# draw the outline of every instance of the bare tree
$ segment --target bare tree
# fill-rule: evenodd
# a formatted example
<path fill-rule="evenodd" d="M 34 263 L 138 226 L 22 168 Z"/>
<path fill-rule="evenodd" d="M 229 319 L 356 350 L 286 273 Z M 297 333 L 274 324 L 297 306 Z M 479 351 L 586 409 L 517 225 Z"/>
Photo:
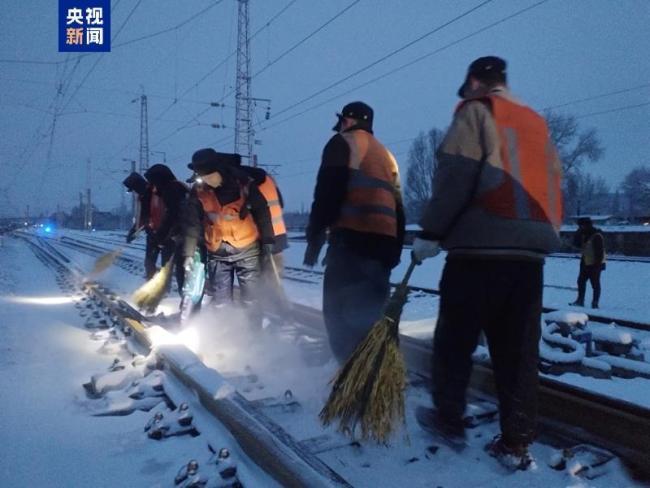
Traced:
<path fill-rule="evenodd" d="M 444 135 L 443 131 L 433 128 L 426 133 L 421 132 L 414 140 L 409 150 L 408 157 L 408 167 L 404 192 L 405 207 L 408 221 L 418 221 L 425 205 L 432 196 L 432 181 L 438 163 L 436 155 L 436 151 L 442 142 Z"/>
<path fill-rule="evenodd" d="M 560 114 L 549 110 L 543 113 L 549 129 L 550 136 L 556 147 L 563 166 L 563 174 L 567 177 L 580 171 L 582 166 L 585 161 L 596 162 L 604 155 L 604 149 L 595 129 L 580 130 L 576 117 L 572 115 L 568 115 Z"/>
<path fill-rule="evenodd" d="M 640 217 L 650 215 L 650 167 L 644 166 L 639 166 L 631 171 L 625 178 L 621 185 L 621 190 L 629 205 L 629 210 L 630 216 Z"/>
<path fill-rule="evenodd" d="M 604 148 L 594 128 L 581 130 L 575 116 L 562 114 L 548 110 L 544 113 L 551 139 L 557 148 L 563 169 L 563 189 L 564 211 L 565 215 L 585 213 L 587 203 L 585 191 L 593 191 L 589 187 L 594 185 L 594 180 L 582 173 L 584 161 L 597 162 L 604 155 Z"/>

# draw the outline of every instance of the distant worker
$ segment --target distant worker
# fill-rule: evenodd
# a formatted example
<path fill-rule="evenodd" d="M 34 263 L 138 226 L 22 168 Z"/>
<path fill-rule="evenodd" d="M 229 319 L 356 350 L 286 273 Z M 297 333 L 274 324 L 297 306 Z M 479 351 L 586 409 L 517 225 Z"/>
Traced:
<path fill-rule="evenodd" d="M 179 293 L 181 292 L 184 280 L 184 273 L 181 253 L 177 251 L 181 241 L 181 213 L 188 191 L 185 184 L 177 180 L 170 168 L 162 164 L 155 164 L 148 169 L 144 175 L 152 187 L 149 205 L 147 227 L 152 244 L 151 255 L 148 262 L 153 262 L 154 269 L 147 270 L 147 273 L 155 274 L 155 264 L 159 252 L 161 256 L 161 266 L 165 266 L 169 259 L 175 258 L 175 275 Z"/>
<path fill-rule="evenodd" d="M 433 410 L 418 408 L 417 420 L 453 443 L 465 443 L 463 416 L 466 406 L 466 392 L 472 369 L 472 358 L 481 330 L 486 334 L 497 390 L 501 433 L 486 446 L 487 452 L 511 469 L 526 469 L 533 463 L 528 448 L 536 433 L 539 345 L 543 287 L 543 267 L 545 255 L 559 246 L 558 233 L 562 215 L 561 186 L 561 166 L 543 117 L 511 96 L 506 84 L 506 61 L 490 56 L 477 59 L 470 64 L 466 78 L 458 93 L 464 100 L 457 106 L 452 123 L 437 153 L 439 164 L 433 180 L 433 196 L 425 208 L 420 224 L 423 230 L 413 243 L 413 256 L 417 261 L 436 256 L 442 247 L 448 252 L 440 283 L 440 304 L 433 345 Z"/>
<path fill-rule="evenodd" d="M 147 280 L 152 278 L 156 271 L 156 265 L 159 253 L 159 248 L 150 237 L 151 235 L 151 229 L 149 225 L 149 209 L 151 201 L 152 189 L 153 187 L 145 180 L 143 176 L 136 172 L 132 172 L 123 182 L 128 192 L 134 192 L 136 195 L 136 208 L 134 218 L 134 222 L 126 237 L 126 242 L 130 243 L 135 239 L 138 232 L 144 231 L 146 235 L 145 257 L 144 261 L 145 277 Z"/>
<path fill-rule="evenodd" d="M 597 309 L 599 306 L 599 301 L 601 293 L 600 275 L 605 268 L 606 257 L 603 234 L 599 229 L 594 227 L 591 218 L 587 217 L 578 218 L 578 230 L 575 235 L 573 241 L 573 246 L 581 250 L 581 255 L 579 275 L 577 280 L 578 290 L 578 298 L 571 305 L 583 307 L 585 298 L 587 280 L 591 283 L 593 292 L 592 301 L 592 308 Z"/>
<path fill-rule="evenodd" d="M 200 177 L 201 182 L 194 185 L 189 196 L 184 217 L 184 236 L 183 255 L 186 262 L 194 255 L 197 244 L 203 236 L 207 250 L 207 277 L 213 305 L 221 306 L 232 302 L 235 274 L 239 285 L 241 300 L 253 315 L 257 315 L 256 295 L 261 274 L 261 259 L 264 254 L 270 255 L 275 247 L 270 213 L 266 200 L 249 177 L 235 166 L 233 159 L 239 155 L 216 152 L 209 148 L 196 151 L 188 167 Z M 251 321 L 255 321 L 260 317 L 254 316 Z"/>
<path fill-rule="evenodd" d="M 341 365 L 345 362 L 382 314 L 390 289 L 389 280 L 391 269 L 399 263 L 403 242 L 405 225 L 400 186 L 398 165 L 393 155 L 373 136 L 373 109 L 363 102 L 354 102 L 344 106 L 333 129 L 336 133 L 325 146 L 315 188 L 307 232 L 308 245 L 304 258 L 304 265 L 315 266 L 329 229 L 329 245 L 326 256 L 323 296 L 323 313 L 332 352 Z"/>

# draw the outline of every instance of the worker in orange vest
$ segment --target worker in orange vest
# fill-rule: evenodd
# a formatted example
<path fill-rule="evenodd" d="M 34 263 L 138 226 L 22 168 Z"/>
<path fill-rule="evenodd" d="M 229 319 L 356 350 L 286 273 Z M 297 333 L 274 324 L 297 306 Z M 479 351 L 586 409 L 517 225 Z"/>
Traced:
<path fill-rule="evenodd" d="M 274 236 L 274 247 L 271 255 L 275 264 L 276 269 L 282 274 L 284 263 L 282 252 L 289 247 L 288 242 L 287 231 L 283 216 L 284 201 L 279 188 L 274 178 L 265 169 L 255 166 L 241 165 L 241 156 L 238 154 L 233 154 L 231 158 L 228 158 L 229 163 L 251 178 L 254 184 L 256 184 L 266 201 L 270 211 Z M 265 271 L 267 271 L 266 263 L 262 263 Z"/>
<path fill-rule="evenodd" d="M 512 96 L 506 85 L 506 61 L 490 55 L 473 61 L 458 95 L 464 99 L 457 108 L 451 125 L 437 153 L 439 164 L 433 180 L 433 196 L 426 207 L 420 222 L 423 231 L 413 243 L 413 257 L 419 261 L 437 255 L 443 247 L 448 254 L 440 283 L 440 305 L 433 346 L 433 399 L 435 410 L 418 408 L 417 419 L 452 442 L 463 443 L 465 434 L 463 420 L 466 403 L 465 394 L 472 368 L 472 358 L 481 330 L 487 338 L 498 393 L 501 433 L 485 449 L 511 469 L 528 469 L 533 463 L 527 447 L 533 441 L 536 428 L 540 319 L 542 310 L 543 268 L 545 255 L 559 246 L 558 232 L 562 216 L 561 183 L 561 165 L 544 119 Z"/>
<path fill-rule="evenodd" d="M 364 102 L 352 102 L 343 108 L 333 129 L 337 132 L 325 146 L 315 188 L 307 232 L 307 247 L 304 259 L 304 265 L 313 266 L 317 263 L 319 254 L 329 231 L 329 245 L 326 256 L 323 296 L 323 314 L 331 349 L 336 359 L 343 364 L 366 336 L 373 324 L 380 318 L 390 290 L 389 278 L 391 271 L 400 261 L 404 234 L 404 215 L 401 196 L 398 165 L 394 157 L 373 134 L 374 111 Z"/>
<path fill-rule="evenodd" d="M 255 302 L 261 274 L 261 257 L 273 253 L 274 239 L 270 213 L 266 200 L 252 180 L 232 164 L 237 155 L 217 152 L 208 148 L 195 152 L 188 167 L 202 179 L 194 185 L 189 196 L 184 217 L 184 237 L 183 254 L 188 268 L 199 242 L 203 241 L 207 251 L 207 287 L 213 296 L 212 303 L 218 306 L 233 302 L 234 277 L 237 277 L 242 303 L 251 311 L 251 321 L 261 321 Z"/>

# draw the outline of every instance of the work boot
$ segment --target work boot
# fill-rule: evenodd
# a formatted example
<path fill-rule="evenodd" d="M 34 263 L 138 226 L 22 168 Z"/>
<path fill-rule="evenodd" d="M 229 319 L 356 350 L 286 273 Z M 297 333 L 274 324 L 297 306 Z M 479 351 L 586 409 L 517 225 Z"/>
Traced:
<path fill-rule="evenodd" d="M 579 299 L 573 302 L 569 303 L 570 306 L 575 306 L 584 307 L 584 301 Z"/>
<path fill-rule="evenodd" d="M 453 450 L 460 451 L 466 447 L 466 439 L 465 426 L 461 417 L 444 416 L 439 410 L 420 406 L 416 410 L 416 419 L 418 423 L 424 430 L 446 442 Z"/>
<path fill-rule="evenodd" d="M 599 307 L 599 305 L 597 301 L 593 301 L 591 307 L 593 309 L 598 309 Z"/>
<path fill-rule="evenodd" d="M 524 444 L 513 446 L 508 446 L 501 435 L 496 435 L 485 447 L 485 451 L 491 456 L 496 458 L 501 465 L 512 471 L 534 469 L 536 465 L 528 450 L 528 446 Z"/>

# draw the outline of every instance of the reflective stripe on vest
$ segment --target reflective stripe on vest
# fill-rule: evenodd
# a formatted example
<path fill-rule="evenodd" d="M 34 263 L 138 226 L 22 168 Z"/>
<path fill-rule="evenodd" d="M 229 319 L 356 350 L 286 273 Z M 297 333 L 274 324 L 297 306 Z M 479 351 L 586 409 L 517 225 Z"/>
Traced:
<path fill-rule="evenodd" d="M 166 209 L 164 203 L 163 199 L 156 193 L 152 192 L 151 197 L 149 208 L 149 228 L 156 232 L 162 224 L 162 223 Z"/>
<path fill-rule="evenodd" d="M 259 232 L 249 211 L 245 218 L 241 220 L 240 211 L 246 200 L 242 191 L 238 200 L 222 206 L 219 202 L 213 190 L 202 186 L 197 186 L 197 196 L 201 202 L 205 214 L 204 225 L 204 234 L 206 245 L 209 251 L 213 252 L 217 251 L 223 241 L 237 248 L 242 248 L 250 245 L 259 239 Z"/>
<path fill-rule="evenodd" d="M 274 237 L 276 237 L 286 233 L 286 227 L 283 218 L 283 214 L 276 183 L 271 177 L 267 175 L 263 183 L 258 186 L 259 189 L 266 201 L 270 211 Z"/>
<path fill-rule="evenodd" d="M 349 176 L 347 193 L 341 209 L 340 216 L 333 227 L 345 228 L 362 232 L 373 233 L 395 237 L 397 233 L 396 205 L 395 192 L 397 191 L 398 167 L 394 157 L 371 133 L 360 130 L 341 133 L 350 148 L 350 158 L 348 164 Z"/>
<path fill-rule="evenodd" d="M 562 213 L 561 184 L 561 165 L 553 144 L 550 140 L 547 126 L 543 118 L 528 107 L 518 104 L 496 95 L 489 95 L 480 99 L 486 102 L 494 118 L 499 138 L 501 167 L 488 164 L 486 171 L 492 171 L 492 180 L 498 180 L 497 184 L 477 195 L 477 205 L 490 213 L 504 218 L 550 222 L 557 229 L 561 223 Z M 497 171 L 501 173 L 495 177 Z"/>

